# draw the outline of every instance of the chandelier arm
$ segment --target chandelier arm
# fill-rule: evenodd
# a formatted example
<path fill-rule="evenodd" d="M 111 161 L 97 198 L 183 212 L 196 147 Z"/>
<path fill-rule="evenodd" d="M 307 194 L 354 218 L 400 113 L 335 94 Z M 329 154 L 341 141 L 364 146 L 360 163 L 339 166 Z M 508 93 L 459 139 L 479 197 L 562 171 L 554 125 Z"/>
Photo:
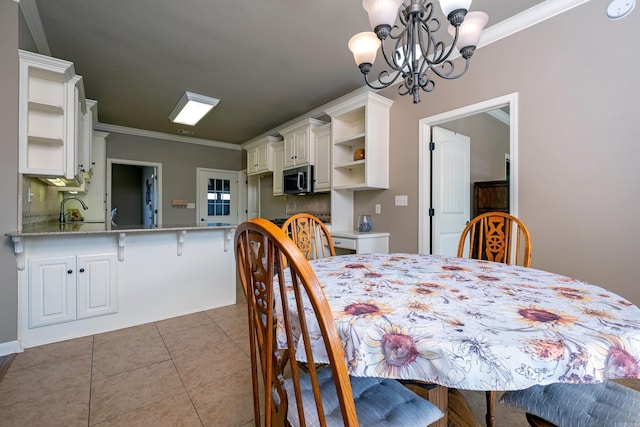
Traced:
<path fill-rule="evenodd" d="M 439 71 L 436 67 L 431 67 L 432 71 L 439 77 L 449 80 L 453 80 L 458 78 L 465 74 L 469 68 L 470 64 L 470 58 L 465 58 L 465 67 L 460 73 L 455 75 L 450 75 L 455 69 L 453 62 L 449 60 L 442 64 L 443 68 L 447 63 L 449 67 L 449 71 L 444 73 Z"/>
<path fill-rule="evenodd" d="M 437 42 L 435 40 L 431 34 L 429 34 L 432 40 L 434 47 L 433 46 L 434 60 L 429 61 L 432 65 L 436 65 L 444 63 L 450 57 L 454 50 L 458 40 L 459 34 L 459 26 L 455 26 L 456 30 L 454 36 L 454 38 L 447 51 L 445 43 L 441 41 Z"/>
<path fill-rule="evenodd" d="M 373 82 L 370 81 L 367 74 L 364 74 L 365 82 L 369 87 L 373 89 L 378 90 L 384 89 L 394 84 L 400 75 L 402 74 L 401 71 L 397 71 L 392 79 L 390 73 L 386 70 L 382 70 L 378 75 L 377 79 Z M 385 81 L 386 76 L 392 80 Z M 378 85 L 374 84 L 377 80 Z"/>

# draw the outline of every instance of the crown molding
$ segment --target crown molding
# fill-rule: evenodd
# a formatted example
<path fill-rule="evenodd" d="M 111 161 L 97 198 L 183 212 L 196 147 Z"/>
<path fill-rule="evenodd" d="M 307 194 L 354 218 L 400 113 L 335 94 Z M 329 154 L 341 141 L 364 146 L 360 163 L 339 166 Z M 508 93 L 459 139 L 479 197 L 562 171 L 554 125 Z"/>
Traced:
<path fill-rule="evenodd" d="M 33 39 L 39 53 L 44 55 L 51 56 L 51 52 L 41 20 L 37 5 L 35 0 L 18 0 L 19 5 Z"/>
<path fill-rule="evenodd" d="M 591 0 L 547 0 L 520 13 L 488 28 L 484 30 L 478 48 L 488 45 L 521 31 L 590 1 Z"/>
<path fill-rule="evenodd" d="M 243 150 L 240 145 L 230 143 L 183 136 L 160 132 L 146 130 L 115 125 L 102 123 L 99 122 L 95 124 L 94 129 L 106 132 L 111 132 L 125 134 L 129 135 L 146 137 L 177 142 L 188 143 L 218 148 L 234 150 Z"/>

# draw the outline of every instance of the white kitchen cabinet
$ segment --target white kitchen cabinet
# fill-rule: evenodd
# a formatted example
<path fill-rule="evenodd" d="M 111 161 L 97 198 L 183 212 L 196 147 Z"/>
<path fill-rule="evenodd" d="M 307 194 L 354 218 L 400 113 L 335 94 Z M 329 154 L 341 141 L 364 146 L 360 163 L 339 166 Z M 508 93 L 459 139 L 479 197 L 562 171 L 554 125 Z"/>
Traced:
<path fill-rule="evenodd" d="M 277 137 L 268 136 L 266 137 L 254 142 L 243 146 L 247 151 L 247 176 L 273 171 L 273 144 L 281 139 Z"/>
<path fill-rule="evenodd" d="M 118 311 L 117 258 L 115 252 L 105 254 L 68 256 L 44 258 L 34 258 L 29 260 L 28 278 L 29 298 L 29 328 L 33 328 L 115 313 Z"/>
<path fill-rule="evenodd" d="M 325 123 L 315 119 L 306 119 L 293 125 L 281 130 L 280 133 L 284 139 L 284 169 L 310 164 L 314 166 L 315 160 L 314 139 L 311 131 Z"/>
<path fill-rule="evenodd" d="M 314 172 L 315 176 L 314 191 L 319 192 L 331 190 L 331 174 L 332 170 L 331 157 L 332 146 L 331 141 L 331 122 L 313 129 L 314 138 L 315 160 L 315 165 Z"/>
<path fill-rule="evenodd" d="M 343 232 L 337 231 L 332 233 L 332 237 L 336 250 L 341 249 L 354 253 L 360 254 L 373 253 L 388 253 L 388 245 L 389 233 L 377 233 L 373 232 L 369 233 Z"/>
<path fill-rule="evenodd" d="M 366 92 L 331 108 L 326 110 L 332 121 L 333 149 L 332 155 L 333 167 L 333 189 L 338 190 L 352 190 L 389 189 L 389 110 L 393 101 L 371 92 Z M 365 159 L 354 159 L 354 152 L 359 149 L 364 149 Z"/>
<path fill-rule="evenodd" d="M 19 129 L 19 172 L 24 174 L 45 177 L 57 177 L 75 181 L 78 172 L 78 150 L 77 141 L 82 123 L 78 116 L 84 108 L 84 92 L 82 78 L 76 75 L 71 62 L 19 50 L 20 66 Z"/>
<path fill-rule="evenodd" d="M 92 145 L 91 154 L 92 152 L 92 163 L 91 173 L 86 173 L 86 177 L 81 185 L 77 187 L 57 187 L 57 191 L 63 191 L 68 193 L 65 197 L 72 195 L 79 198 L 88 206 L 87 210 L 81 211 L 85 221 L 96 222 L 106 222 L 106 194 L 106 139 L 109 134 L 101 131 L 93 131 L 91 139 Z"/>
<path fill-rule="evenodd" d="M 281 141 L 273 145 L 273 196 L 279 196 L 284 194 L 283 189 L 283 180 L 284 158 L 284 143 L 285 142 Z"/>
<path fill-rule="evenodd" d="M 93 129 L 94 125 L 97 121 L 97 101 L 87 99 L 85 102 L 86 107 L 83 115 L 79 115 L 81 126 L 78 141 L 78 167 L 80 171 L 86 174 L 90 174 L 93 168 L 94 162 L 92 150 L 93 144 Z"/>

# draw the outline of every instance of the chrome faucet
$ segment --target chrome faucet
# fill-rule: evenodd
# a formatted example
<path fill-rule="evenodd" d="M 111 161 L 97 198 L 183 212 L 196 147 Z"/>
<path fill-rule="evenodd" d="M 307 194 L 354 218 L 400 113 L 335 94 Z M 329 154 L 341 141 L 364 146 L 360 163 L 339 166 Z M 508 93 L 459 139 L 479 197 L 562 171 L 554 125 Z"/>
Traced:
<path fill-rule="evenodd" d="M 75 200 L 79 201 L 82 206 L 83 210 L 87 210 L 88 206 L 80 199 L 76 197 L 70 197 L 63 199 L 60 206 L 59 221 L 61 223 L 66 223 L 66 221 L 64 211 L 64 207 L 65 203 L 69 200 L 75 199 Z"/>

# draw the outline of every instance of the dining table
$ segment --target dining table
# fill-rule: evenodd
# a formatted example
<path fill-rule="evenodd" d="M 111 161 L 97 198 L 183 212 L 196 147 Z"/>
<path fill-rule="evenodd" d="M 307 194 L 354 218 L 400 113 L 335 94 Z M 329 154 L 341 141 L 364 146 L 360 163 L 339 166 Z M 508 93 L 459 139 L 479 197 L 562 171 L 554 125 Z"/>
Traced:
<path fill-rule="evenodd" d="M 604 288 L 573 278 L 541 270 L 476 259 L 405 253 L 377 253 L 344 255 L 311 260 L 310 264 L 320 283 L 332 312 L 343 347 L 350 375 L 413 380 L 441 385 L 449 388 L 482 391 L 507 391 L 554 383 L 598 383 L 609 379 L 640 378 L 640 309 L 630 301 Z M 310 308 L 305 308 L 315 362 L 327 362 L 326 353 Z M 296 354 L 298 361 L 305 361 L 304 351 Z M 278 336 L 282 337 L 282 325 L 278 324 Z"/>

